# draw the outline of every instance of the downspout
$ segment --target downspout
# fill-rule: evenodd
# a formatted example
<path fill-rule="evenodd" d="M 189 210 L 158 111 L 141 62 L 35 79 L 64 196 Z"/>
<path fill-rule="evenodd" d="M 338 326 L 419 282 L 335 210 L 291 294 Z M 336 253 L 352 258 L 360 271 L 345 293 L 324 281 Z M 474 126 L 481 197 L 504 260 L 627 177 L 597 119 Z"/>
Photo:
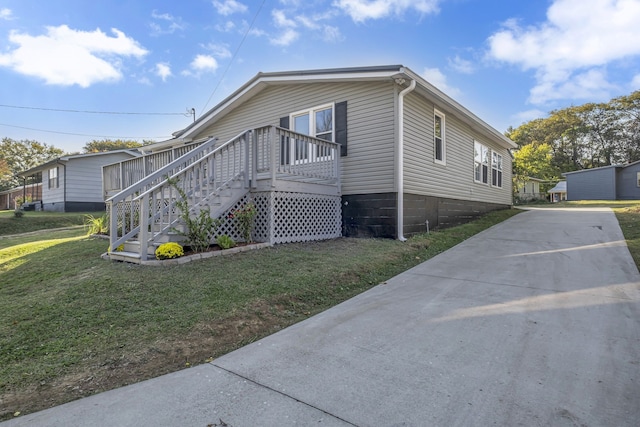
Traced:
<path fill-rule="evenodd" d="M 416 80 L 411 80 L 409 86 L 402 90 L 398 96 L 398 134 L 396 160 L 396 166 L 397 198 L 397 240 L 404 241 L 408 240 L 404 237 L 403 229 L 404 225 L 403 213 L 404 215 L 404 164 L 403 160 L 404 152 L 404 96 L 415 89 L 416 84 Z M 402 85 L 406 82 L 402 78 L 396 79 L 396 84 Z"/>
<path fill-rule="evenodd" d="M 66 163 L 62 163 L 59 161 L 56 163 L 63 166 L 63 212 L 67 212 L 67 204 L 66 206 L 67 200 L 67 186 Z M 59 181 L 59 173 L 58 175 L 58 183 Z"/>

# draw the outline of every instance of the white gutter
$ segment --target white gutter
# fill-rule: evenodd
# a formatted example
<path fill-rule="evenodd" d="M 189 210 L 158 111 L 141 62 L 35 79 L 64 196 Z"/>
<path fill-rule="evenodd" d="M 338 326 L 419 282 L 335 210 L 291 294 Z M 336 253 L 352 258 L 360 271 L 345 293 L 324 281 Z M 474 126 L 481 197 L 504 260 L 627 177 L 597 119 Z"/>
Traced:
<path fill-rule="evenodd" d="M 403 195 L 404 189 L 404 164 L 403 160 L 404 144 L 404 96 L 415 89 L 416 85 L 416 81 L 411 79 L 409 86 L 400 92 L 398 98 L 398 134 L 396 160 L 396 166 L 397 198 L 397 226 L 398 240 L 403 241 L 408 240 L 404 237 L 403 230 L 404 222 L 403 218 L 404 208 L 404 199 Z M 396 79 L 397 84 L 404 84 L 404 79 Z"/>

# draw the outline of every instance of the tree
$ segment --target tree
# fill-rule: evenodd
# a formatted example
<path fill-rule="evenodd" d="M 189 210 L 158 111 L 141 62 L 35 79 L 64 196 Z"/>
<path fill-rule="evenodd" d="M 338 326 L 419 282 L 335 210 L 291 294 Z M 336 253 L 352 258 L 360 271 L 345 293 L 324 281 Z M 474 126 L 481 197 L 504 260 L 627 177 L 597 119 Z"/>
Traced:
<path fill-rule="evenodd" d="M 19 173 L 61 156 L 64 154 L 63 150 L 32 140 L 26 140 L 16 141 L 10 138 L 3 138 L 0 144 L 0 163 L 4 163 L 4 172 L 0 172 L 0 190 L 9 189 L 18 186 L 23 182 L 16 176 Z"/>
<path fill-rule="evenodd" d="M 536 143 L 531 143 L 524 146 L 514 152 L 513 169 L 514 191 L 515 192 L 522 187 L 529 177 L 533 177 L 545 180 L 554 180 L 558 175 L 558 171 L 552 165 L 553 150 L 550 144 L 544 143 L 540 144 Z"/>
<path fill-rule="evenodd" d="M 145 145 L 133 140 L 123 140 L 119 139 L 115 140 L 105 139 L 102 140 L 93 140 L 85 144 L 83 149 L 85 153 L 91 153 L 104 152 L 122 149 L 128 149 L 137 148 Z"/>

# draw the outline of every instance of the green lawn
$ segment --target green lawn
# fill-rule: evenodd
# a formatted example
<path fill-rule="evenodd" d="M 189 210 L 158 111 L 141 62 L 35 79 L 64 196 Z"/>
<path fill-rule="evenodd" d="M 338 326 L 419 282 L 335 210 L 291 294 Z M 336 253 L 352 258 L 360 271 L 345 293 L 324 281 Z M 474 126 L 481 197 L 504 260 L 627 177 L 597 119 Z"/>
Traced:
<path fill-rule="evenodd" d="M 451 247 L 471 236 L 520 212 L 514 209 L 490 214 L 469 224 L 413 238 L 405 243 L 388 239 L 344 239 L 302 244 L 287 244 L 225 257 L 217 257 L 176 266 L 151 267 L 104 261 L 99 257 L 109 246 L 106 240 L 84 236 L 82 229 L 43 232 L 25 237 L 6 237 L 0 240 L 0 381 L 1 419 L 11 418 L 15 412 L 27 413 L 60 403 L 204 362 L 326 309 L 359 293 Z M 53 224 L 52 216 L 42 215 Z M 19 220 L 30 220 L 30 214 Z M 4 222 L 14 218 L 1 217 Z"/>
<path fill-rule="evenodd" d="M 0 236 L 14 234 L 29 232 L 40 230 L 76 226 L 83 225 L 83 220 L 86 213 L 68 213 L 46 212 L 37 212 L 29 211 L 23 212 L 23 216 L 19 218 L 14 215 L 14 211 L 6 211 L 0 211 Z M 102 216 L 105 212 L 92 212 L 93 216 Z"/>
<path fill-rule="evenodd" d="M 335 305 L 455 245 L 473 235 L 516 214 L 518 209 L 492 213 L 469 224 L 412 238 L 404 243 L 388 239 L 340 239 L 311 243 L 278 245 L 271 248 L 173 266 L 154 267 L 104 261 L 99 257 L 109 246 L 105 239 L 87 237 L 82 228 L 67 230 L 44 230 L 39 233 L 9 237 L 17 228 L 6 225 L 19 220 L 24 232 L 48 224 L 54 228 L 82 224 L 82 214 L 27 213 L 23 218 L 14 219 L 11 212 L 0 215 L 0 274 L 0 420 L 11 418 L 16 412 L 27 413 L 95 393 L 181 369 L 216 357 Z M 553 207 L 582 206 L 609 206 L 613 208 L 636 263 L 640 265 L 640 205 L 640 201 L 617 203 L 601 202 L 557 204 Z"/>

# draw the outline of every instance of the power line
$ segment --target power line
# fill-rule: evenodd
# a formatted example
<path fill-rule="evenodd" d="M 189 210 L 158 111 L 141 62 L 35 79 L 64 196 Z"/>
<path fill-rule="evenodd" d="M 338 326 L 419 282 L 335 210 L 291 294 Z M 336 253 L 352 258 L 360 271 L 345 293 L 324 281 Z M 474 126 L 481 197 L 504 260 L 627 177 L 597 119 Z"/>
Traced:
<path fill-rule="evenodd" d="M 172 137 L 168 136 L 120 136 L 104 135 L 86 134 L 66 132 L 47 130 L 39 129 L 35 128 L 25 127 L 0 123 L 0 126 L 2 126 L 21 129 L 41 132 L 58 134 L 67 135 L 78 136 L 95 137 L 104 138 L 127 139 L 160 139 L 158 138 L 168 139 Z"/>
<path fill-rule="evenodd" d="M 219 87 L 222 81 L 226 75 L 230 67 L 238 53 L 251 29 L 252 29 L 256 20 L 264 5 L 265 1 L 266 0 L 262 0 L 260 5 L 249 26 L 244 34 L 242 39 L 240 43 L 234 52 L 225 69 L 204 106 L 199 114 L 202 115 L 214 95 Z"/>
<path fill-rule="evenodd" d="M 124 112 L 102 111 L 81 110 L 63 109 L 58 109 L 38 107 L 22 106 L 8 105 L 4 104 L 0 104 L 0 107 L 18 109 L 38 110 L 43 111 L 53 111 L 58 112 L 79 113 L 96 114 L 119 115 L 174 115 L 189 116 L 192 114 L 190 110 L 186 112 L 181 113 L 167 112 Z"/>

